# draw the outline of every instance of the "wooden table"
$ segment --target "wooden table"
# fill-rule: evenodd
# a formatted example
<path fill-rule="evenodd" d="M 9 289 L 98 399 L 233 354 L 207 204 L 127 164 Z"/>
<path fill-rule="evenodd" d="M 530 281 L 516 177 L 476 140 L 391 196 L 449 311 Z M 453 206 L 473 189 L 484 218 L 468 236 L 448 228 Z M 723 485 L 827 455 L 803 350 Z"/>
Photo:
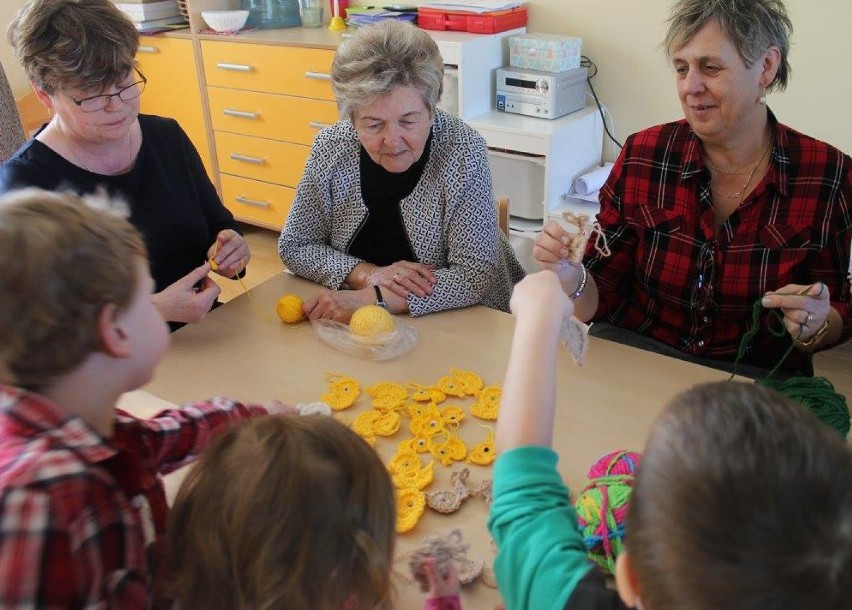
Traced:
<path fill-rule="evenodd" d="M 389 361 L 372 361 L 354 357 L 329 347 L 314 337 L 310 325 L 288 326 L 278 321 L 273 304 L 284 294 L 312 295 L 318 287 L 284 272 L 212 312 L 203 323 L 185 327 L 173 335 L 172 348 L 160 366 L 156 377 L 144 390 L 127 396 L 125 406 L 144 415 L 163 404 L 148 405 L 150 394 L 175 404 L 220 394 L 245 401 L 264 403 L 273 397 L 291 404 L 318 401 L 327 388 L 326 372 L 356 377 L 362 387 L 381 381 L 434 383 L 452 367 L 474 371 L 488 384 L 502 382 L 514 325 L 511 315 L 481 307 L 446 312 L 419 318 L 400 318 L 419 332 L 419 345 L 410 353 Z M 699 382 L 724 380 L 725 373 L 593 338 L 583 368 L 575 365 L 566 350 L 561 350 L 558 365 L 558 406 L 555 427 L 555 446 L 562 457 L 558 468 L 573 491 L 582 487 L 589 466 L 609 451 L 625 448 L 642 451 L 649 424 L 667 401 L 677 392 Z M 471 498 L 452 516 L 428 510 L 414 530 L 399 537 L 397 553 L 401 557 L 418 546 L 425 535 L 461 528 L 466 541 L 471 543 L 470 556 L 483 559 L 489 567 L 494 555 L 486 529 L 487 508 L 481 499 Z M 491 477 L 491 468 L 464 463 L 448 467 L 435 462 L 435 480 L 426 491 L 449 488 L 450 473 L 465 465 L 471 469 L 471 486 Z M 407 562 L 401 559 L 396 564 L 399 608 L 420 608 L 424 596 L 407 578 Z M 492 609 L 500 601 L 497 592 L 478 581 L 462 591 L 466 609 Z M 467 415 L 458 432 L 470 447 L 486 438 L 488 423 Z M 395 452 L 398 442 L 411 436 L 405 424 L 395 436 L 377 441 L 376 448 L 385 461 Z M 341 412 L 349 422 L 369 406 L 369 397 L 363 395 L 351 409 Z M 472 398 L 458 399 L 469 409 Z"/>

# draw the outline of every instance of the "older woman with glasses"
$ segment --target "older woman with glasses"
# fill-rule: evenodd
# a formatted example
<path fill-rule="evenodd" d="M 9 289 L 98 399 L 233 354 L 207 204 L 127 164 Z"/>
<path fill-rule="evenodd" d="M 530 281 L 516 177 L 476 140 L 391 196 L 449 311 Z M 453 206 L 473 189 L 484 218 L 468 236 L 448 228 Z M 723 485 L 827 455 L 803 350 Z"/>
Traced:
<path fill-rule="evenodd" d="M 33 0 L 21 8 L 9 28 L 8 37 L 39 98 L 52 113 L 52 119 L 0 169 L 0 193 L 29 186 L 73 191 L 80 194 L 101 190 L 128 203 L 131 221 L 144 235 L 156 286 L 155 303 L 172 326 L 201 320 L 215 303 L 220 289 L 208 276 L 211 269 L 207 260 L 212 256 L 218 274 L 232 278 L 243 271 L 251 255 L 230 212 L 223 206 L 192 143 L 174 120 L 139 114 L 139 102 L 147 80 L 134 66 L 139 37 L 133 23 L 108 0 Z"/>
<path fill-rule="evenodd" d="M 782 0 L 678 0 L 674 5 L 664 46 L 672 64 L 685 119 L 642 131 L 629 137 L 601 194 L 600 221 L 612 252 L 609 258 L 588 249 L 583 268 L 564 263 L 571 237 L 555 223 L 548 224 L 536 242 L 534 256 L 541 267 L 560 269 L 566 291 L 576 294 L 575 316 L 593 321 L 592 334 L 731 371 L 742 337 L 753 327 L 753 312 L 758 315 L 758 328 L 743 356 L 740 373 L 763 378 L 792 345 L 796 346 L 783 365 L 783 374 L 813 374 L 811 354 L 850 339 L 852 328 L 848 274 L 852 236 L 852 160 L 837 149 L 779 123 L 767 105 L 767 92 L 786 87 L 790 72 L 788 54 L 791 25 Z"/>
<path fill-rule="evenodd" d="M 436 108 L 442 89 L 443 63 L 436 44 L 426 32 L 405 23 L 390 20 L 362 28 L 340 44 L 332 66 L 332 85 L 343 120 L 317 135 L 291 210 L 279 241 L 279 256 L 291 271 L 326 287 L 304 305 L 310 319 L 326 318 L 346 322 L 357 307 L 375 303 L 395 312 L 414 316 L 479 304 L 507 310 L 513 284 L 524 274 L 504 234 L 499 229 L 485 142 L 480 135 L 458 118 Z"/>

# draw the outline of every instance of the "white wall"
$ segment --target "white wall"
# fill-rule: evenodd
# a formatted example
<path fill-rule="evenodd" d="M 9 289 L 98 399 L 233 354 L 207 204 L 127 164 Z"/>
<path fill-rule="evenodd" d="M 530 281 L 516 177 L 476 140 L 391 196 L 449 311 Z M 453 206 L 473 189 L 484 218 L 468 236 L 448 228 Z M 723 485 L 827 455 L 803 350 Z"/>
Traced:
<path fill-rule="evenodd" d="M 8 26 L 18 9 L 25 4 L 25 0 L 1 0 L 0 5 L 0 61 L 6 74 L 15 95 L 18 99 L 29 91 L 29 84 L 22 70 L 16 60 L 13 52 L 7 41 L 6 34 Z"/>
<path fill-rule="evenodd" d="M 583 38 L 583 52 L 597 64 L 600 72 L 593 82 L 599 96 L 614 115 L 618 140 L 645 127 L 683 117 L 676 95 L 673 74 L 659 45 L 663 39 L 671 1 L 667 0 L 532 0 L 528 6 L 530 17 L 527 30 L 575 35 Z M 848 154 L 852 154 L 852 121 L 848 116 L 852 94 L 852 79 L 846 66 L 852 63 L 852 36 L 848 25 L 852 20 L 852 2 L 848 0 L 785 0 L 794 27 L 790 57 L 792 77 L 786 92 L 771 94 L 768 103 L 780 121 L 798 130 L 833 144 Z M 611 160 L 615 154 L 612 148 L 605 148 L 605 156 Z"/>
<path fill-rule="evenodd" d="M 617 137 L 622 140 L 631 133 L 651 125 L 676 119 L 682 116 L 675 92 L 674 78 L 659 45 L 664 35 L 670 0 L 529 0 L 529 31 L 570 34 L 583 37 L 583 52 L 597 64 L 600 72 L 593 82 L 600 98 L 610 108 L 615 120 Z M 852 36 L 848 27 L 852 19 L 852 0 L 785 0 L 795 26 L 790 59 L 793 70 L 791 83 L 786 92 L 770 95 L 769 104 L 781 121 L 801 131 L 829 142 L 852 155 L 852 121 L 847 114 L 852 103 L 852 81 L 848 67 L 852 62 Z M 0 5 L 0 58 L 18 97 L 28 92 L 28 84 L 6 41 L 5 30 L 15 12 L 26 0 L 1 0 Z M 617 154 L 613 147 L 606 147 L 604 156 L 611 160 Z M 366 0 L 358 4 L 373 4 L 372 0 Z"/>

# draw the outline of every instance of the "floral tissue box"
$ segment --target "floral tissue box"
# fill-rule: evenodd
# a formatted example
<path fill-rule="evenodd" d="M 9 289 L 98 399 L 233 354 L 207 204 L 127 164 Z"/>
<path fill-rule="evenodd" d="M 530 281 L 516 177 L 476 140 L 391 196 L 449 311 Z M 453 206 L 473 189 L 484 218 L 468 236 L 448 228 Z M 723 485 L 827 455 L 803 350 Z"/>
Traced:
<path fill-rule="evenodd" d="M 510 67 L 539 70 L 556 73 L 562 72 L 580 67 L 582 38 L 570 36 L 551 34 L 527 34 L 509 37 Z"/>

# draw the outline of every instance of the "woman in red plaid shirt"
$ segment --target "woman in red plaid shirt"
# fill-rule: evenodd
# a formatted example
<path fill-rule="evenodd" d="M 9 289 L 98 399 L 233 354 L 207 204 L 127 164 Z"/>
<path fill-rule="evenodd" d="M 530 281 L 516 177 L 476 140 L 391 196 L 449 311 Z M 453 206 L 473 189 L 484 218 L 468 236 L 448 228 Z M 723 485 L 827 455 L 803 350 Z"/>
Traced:
<path fill-rule="evenodd" d="M 161 477 L 192 460 L 216 435 L 237 423 L 269 411 L 218 398 L 165 411 L 145 421 L 113 408 L 120 395 L 147 383 L 170 342 L 167 324 L 151 299 L 154 284 L 149 272 L 142 238 L 128 220 L 94 199 L 31 189 L 0 197 L 0 273 L 0 481 L 0 607 L 7 609 L 42 608 L 147 608 L 151 605 L 150 580 L 166 525 L 167 505 Z M 268 409 L 277 412 L 287 409 L 276 403 Z"/>
<path fill-rule="evenodd" d="M 594 323 L 592 334 L 730 371 L 742 336 L 751 328 L 753 305 L 761 299 L 760 329 L 746 351 L 738 372 L 755 377 L 765 376 L 794 341 L 796 347 L 784 363 L 783 375 L 814 374 L 810 354 L 848 340 L 852 332 L 848 274 L 852 236 L 852 160 L 837 149 L 779 123 L 767 106 L 766 93 L 785 88 L 789 77 L 788 50 L 792 26 L 782 0 L 679 0 L 675 3 L 664 45 L 673 66 L 684 119 L 638 132 L 628 139 L 600 195 L 600 221 L 612 253 L 608 258 L 589 248 L 582 267 L 565 264 L 571 236 L 555 222 L 548 223 L 536 242 L 534 255 L 541 268 L 560 268 L 566 291 L 575 296 L 576 316 Z"/>

